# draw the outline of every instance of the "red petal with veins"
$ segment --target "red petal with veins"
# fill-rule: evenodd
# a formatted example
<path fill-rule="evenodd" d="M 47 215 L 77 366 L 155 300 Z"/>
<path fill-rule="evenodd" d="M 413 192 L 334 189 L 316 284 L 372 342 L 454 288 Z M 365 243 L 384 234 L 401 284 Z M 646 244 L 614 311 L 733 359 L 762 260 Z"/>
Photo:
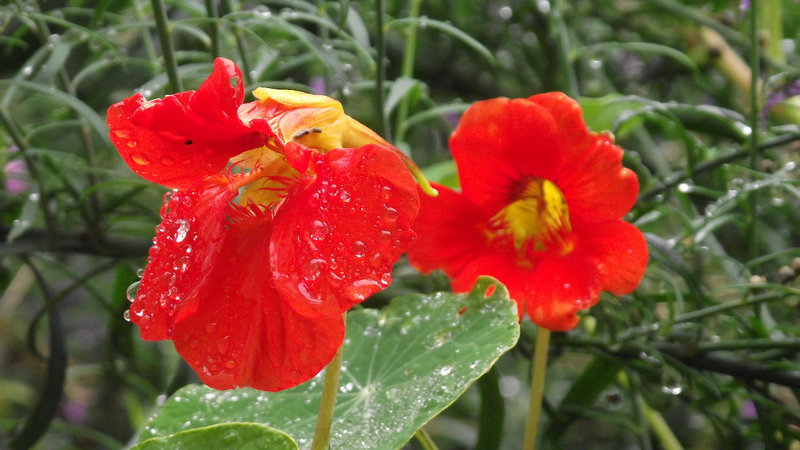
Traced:
<path fill-rule="evenodd" d="M 289 193 L 289 197 L 277 212 L 270 248 L 273 275 L 277 289 L 298 313 L 311 317 L 341 313 L 390 284 L 392 265 L 408 247 L 414 236 L 411 226 L 419 208 L 419 200 L 413 178 L 397 156 L 383 147 L 372 145 L 353 149 L 336 149 L 324 154 L 314 153 L 310 165 L 313 175 L 306 175 Z"/>
<path fill-rule="evenodd" d="M 580 150 L 567 153 L 564 158 L 565 168 L 559 175 L 558 184 L 567 202 L 571 217 L 596 222 L 620 219 L 634 206 L 639 190 L 638 178 L 634 172 L 622 166 L 623 149 L 613 144 L 610 134 L 592 134 L 584 142 Z"/>
<path fill-rule="evenodd" d="M 108 111 L 108 122 L 111 139 L 125 161 L 134 172 L 147 179 L 174 188 L 187 188 L 197 181 L 224 169 L 229 158 L 246 150 L 263 145 L 266 139 L 263 127 L 257 132 L 244 125 L 237 115 L 237 111 L 243 99 L 243 82 L 240 70 L 229 60 L 219 58 L 215 61 L 213 73 L 198 90 L 183 92 L 148 102 L 141 94 L 137 94 L 111 106 Z"/>
<path fill-rule="evenodd" d="M 490 250 L 485 229 L 491 216 L 482 213 L 480 208 L 464 196 L 444 186 L 433 184 L 440 194 L 436 198 L 420 193 L 421 208 L 414 226 L 417 236 L 413 246 L 408 250 L 408 258 L 412 265 L 427 274 L 438 268 L 444 268 L 447 273 L 453 275 L 458 274 L 473 259 Z M 463 290 L 471 290 L 471 284 Z"/>
<path fill-rule="evenodd" d="M 562 139 L 556 121 L 544 108 L 526 99 L 513 99 L 499 98 L 476 103 L 465 112 L 450 140 L 451 151 L 458 167 L 462 191 L 465 196 L 490 213 L 495 213 L 507 205 L 515 185 L 526 177 L 539 177 L 553 181 L 560 168 L 562 152 Z"/>
<path fill-rule="evenodd" d="M 211 270 L 203 274 L 202 288 L 195 290 L 196 311 L 176 323 L 172 338 L 177 350 L 208 386 L 218 389 L 229 389 L 240 386 L 247 386 L 262 390 L 275 391 L 286 389 L 308 380 L 318 373 L 333 357 L 344 338 L 344 323 L 341 313 L 312 319 L 297 314 L 275 289 L 270 278 L 270 220 L 257 214 L 230 225 L 220 246 L 205 256 L 214 260 Z"/>

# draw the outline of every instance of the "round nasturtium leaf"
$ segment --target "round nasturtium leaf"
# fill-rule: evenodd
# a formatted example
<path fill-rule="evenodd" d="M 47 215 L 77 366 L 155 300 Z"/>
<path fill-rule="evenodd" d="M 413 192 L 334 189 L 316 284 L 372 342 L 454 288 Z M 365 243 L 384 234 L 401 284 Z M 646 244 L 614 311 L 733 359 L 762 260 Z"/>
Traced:
<path fill-rule="evenodd" d="M 506 289 L 494 279 L 481 277 L 469 294 L 438 293 L 430 295 L 416 294 L 395 299 L 384 310 L 364 309 L 348 313 L 344 354 L 331 438 L 331 448 L 364 449 L 395 449 L 407 442 L 417 430 L 452 403 L 478 378 L 490 369 L 496 360 L 516 343 L 519 335 L 518 317 L 515 303 L 509 299 Z M 167 435 L 186 429 L 227 422 L 254 422 L 283 430 L 294 438 L 301 448 L 309 448 L 313 436 L 322 388 L 323 372 L 308 382 L 286 391 L 270 393 L 249 389 L 218 391 L 204 386 L 190 385 L 176 392 L 142 432 L 141 440 Z"/>
<path fill-rule="evenodd" d="M 196 428 L 161 437 L 151 438 L 137 445 L 134 450 L 186 450 L 203 448 L 217 449 L 258 450 L 262 449 L 279 450 L 298 450 L 297 443 L 287 434 L 279 430 L 255 423 L 224 423 L 200 428 Z"/>

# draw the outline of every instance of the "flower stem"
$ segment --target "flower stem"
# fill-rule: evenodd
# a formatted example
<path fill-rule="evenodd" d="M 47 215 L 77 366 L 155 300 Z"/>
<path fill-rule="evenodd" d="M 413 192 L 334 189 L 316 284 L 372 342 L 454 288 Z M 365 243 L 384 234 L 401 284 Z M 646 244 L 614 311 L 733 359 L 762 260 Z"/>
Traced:
<path fill-rule="evenodd" d="M 173 44 L 169 34 L 167 20 L 166 10 L 163 0 L 151 0 L 155 20 L 164 59 L 165 66 L 170 84 L 173 90 L 182 92 L 183 88 L 177 72 L 177 63 L 175 57 L 175 53 Z"/>
<path fill-rule="evenodd" d="M 420 428 L 414 435 L 421 447 L 425 450 L 439 450 L 435 443 L 431 438 L 429 434 L 426 432 L 424 428 Z"/>
<path fill-rule="evenodd" d="M 417 24 L 411 23 L 408 28 L 401 69 L 401 76 L 405 78 L 410 78 L 413 76 L 417 45 Z M 400 102 L 396 119 L 395 132 L 395 141 L 400 142 L 405 139 L 403 125 L 409 113 L 409 96 L 404 96 Z M 422 0 L 411 0 L 409 8 L 409 18 L 415 19 L 419 17 Z"/>
<path fill-rule="evenodd" d="M 531 390 L 529 404 L 529 408 L 525 430 L 523 445 L 523 450 L 534 450 L 538 432 L 538 427 L 542 404 L 549 346 L 550 334 L 549 330 L 540 326 L 537 331 L 536 344 L 532 369 Z"/>
<path fill-rule="evenodd" d="M 331 362 L 327 365 L 324 380 L 322 396 L 317 421 L 316 427 L 312 443 L 311 450 L 326 450 L 329 445 L 331 427 L 332 423 L 342 359 L 344 344 L 342 344 Z"/>

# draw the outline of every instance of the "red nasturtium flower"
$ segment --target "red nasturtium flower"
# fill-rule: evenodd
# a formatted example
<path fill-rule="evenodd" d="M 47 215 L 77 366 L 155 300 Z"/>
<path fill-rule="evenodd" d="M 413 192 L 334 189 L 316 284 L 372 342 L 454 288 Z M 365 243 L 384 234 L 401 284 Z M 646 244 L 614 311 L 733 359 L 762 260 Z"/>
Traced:
<path fill-rule="evenodd" d="M 108 108 L 109 136 L 131 169 L 145 178 L 172 188 L 161 210 L 162 218 L 129 314 L 145 340 L 172 339 L 177 350 L 207 385 L 219 389 L 247 386 L 270 391 L 287 389 L 311 378 L 331 360 L 344 338 L 343 312 L 389 284 L 392 265 L 413 240 L 411 226 L 420 206 L 416 186 L 398 151 L 365 126 L 345 115 L 339 102 L 324 96 L 259 88 L 254 93 L 257 100 L 243 105 L 244 91 L 241 73 L 232 61 L 216 59 L 213 73 L 197 91 L 187 91 L 149 102 L 140 93 Z"/>
<path fill-rule="evenodd" d="M 622 150 L 614 145 L 611 134 L 596 134 L 588 131 L 577 103 L 561 93 L 548 93 L 525 99 L 494 99 L 477 103 L 465 112 L 450 141 L 452 154 L 459 170 L 461 193 L 440 186 L 437 198 L 424 196 L 415 228 L 419 237 L 408 255 L 412 264 L 426 273 L 441 267 L 452 278 L 454 291 L 468 291 L 479 275 L 490 275 L 504 283 L 517 303 L 520 319 L 525 310 L 535 323 L 551 330 L 562 331 L 573 328 L 578 322 L 577 312 L 597 303 L 603 290 L 622 296 L 635 289 L 644 273 L 648 257 L 646 242 L 638 229 L 621 219 L 632 207 L 638 194 L 637 176 L 621 164 Z"/>

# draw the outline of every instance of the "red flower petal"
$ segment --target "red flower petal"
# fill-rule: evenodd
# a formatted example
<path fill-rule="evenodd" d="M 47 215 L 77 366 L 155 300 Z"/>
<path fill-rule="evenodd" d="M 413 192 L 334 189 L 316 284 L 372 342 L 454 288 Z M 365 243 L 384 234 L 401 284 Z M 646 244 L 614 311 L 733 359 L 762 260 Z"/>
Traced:
<path fill-rule="evenodd" d="M 289 193 L 289 197 L 277 212 L 270 251 L 272 258 L 272 272 L 278 292 L 301 314 L 311 317 L 340 313 L 390 284 L 392 265 L 410 244 L 414 236 L 411 225 L 418 211 L 419 201 L 413 178 L 397 156 L 383 147 L 371 145 L 353 149 L 336 149 L 324 154 L 313 154 L 310 169 L 315 173 L 299 182 Z"/>
<path fill-rule="evenodd" d="M 409 260 L 413 266 L 425 273 L 429 273 L 435 269 L 442 268 L 451 276 L 457 274 L 474 258 L 489 250 L 486 244 L 487 238 L 483 231 L 490 217 L 482 213 L 480 208 L 464 196 L 446 187 L 434 184 L 440 195 L 436 197 L 420 194 L 421 205 L 419 214 L 414 224 L 414 229 L 417 233 L 417 238 L 408 252 Z M 471 285 L 462 291 L 471 289 Z"/>
<path fill-rule="evenodd" d="M 462 191 L 465 196 L 490 212 L 495 213 L 508 204 L 514 185 L 525 177 L 539 177 L 554 181 L 560 166 L 563 138 L 556 122 L 550 113 L 542 107 L 526 99 L 513 99 L 499 98 L 476 103 L 465 112 L 450 140 L 450 148 L 458 167 Z"/>
<path fill-rule="evenodd" d="M 227 188 L 227 179 L 220 176 L 199 184 L 191 189 L 167 194 L 170 198 L 162 208 L 163 221 L 157 228 L 154 243 L 149 252 L 148 264 L 138 290 L 138 295 L 131 307 L 131 320 L 139 326 L 142 338 L 146 340 L 158 340 L 170 338 L 176 318 L 191 313 L 193 305 L 185 302 L 200 285 L 206 273 L 215 261 L 209 257 L 222 242 L 225 231 L 225 207 L 236 194 Z"/>
<path fill-rule="evenodd" d="M 264 144 L 266 137 L 244 125 L 237 115 L 237 111 L 243 99 L 243 83 L 240 70 L 231 61 L 219 58 L 215 62 L 213 73 L 196 92 L 190 91 L 167 96 L 163 99 L 147 101 L 141 94 L 137 94 L 111 106 L 108 111 L 108 122 L 111 139 L 125 161 L 134 172 L 147 179 L 170 187 L 187 188 L 197 181 L 224 169 L 229 158 L 247 150 Z"/>
<path fill-rule="evenodd" d="M 602 221 L 620 219 L 634 206 L 639 190 L 638 178 L 634 172 L 622 166 L 622 149 L 613 144 L 611 136 L 607 134 L 593 134 L 585 140 L 581 150 L 567 153 L 564 158 L 565 167 L 571 167 L 559 174 L 558 183 L 567 202 L 572 217 L 593 221 Z"/>
<path fill-rule="evenodd" d="M 579 310 L 589 308 L 598 302 L 602 291 L 601 278 L 596 265 L 593 261 L 574 254 L 563 257 L 552 255 L 542 259 L 536 266 L 532 277 L 526 279 L 527 283 L 524 290 L 516 290 L 520 280 L 512 279 L 510 283 L 509 292 L 511 296 L 524 301 L 527 313 L 535 323 L 552 331 L 564 331 L 574 328 L 580 319 L 576 315 Z"/>
<path fill-rule="evenodd" d="M 268 219 L 256 216 L 229 226 L 223 244 L 211 255 L 215 260 L 213 267 L 195 282 L 202 285 L 195 289 L 196 311 L 176 323 L 173 339 L 177 350 L 197 373 L 205 384 L 217 389 L 229 389 L 239 386 L 247 386 L 262 390 L 275 391 L 290 388 L 313 377 L 331 360 L 344 339 L 344 322 L 340 313 L 311 320 L 296 313 L 274 288 L 270 278 L 270 227 Z"/>
<path fill-rule="evenodd" d="M 575 222 L 574 227 L 576 238 L 575 252 L 585 255 L 593 260 L 597 267 L 602 289 L 616 295 L 625 295 L 636 289 L 646 269 L 648 260 L 648 250 L 646 241 L 643 234 L 634 226 L 621 220 L 598 223 L 585 223 Z"/>

